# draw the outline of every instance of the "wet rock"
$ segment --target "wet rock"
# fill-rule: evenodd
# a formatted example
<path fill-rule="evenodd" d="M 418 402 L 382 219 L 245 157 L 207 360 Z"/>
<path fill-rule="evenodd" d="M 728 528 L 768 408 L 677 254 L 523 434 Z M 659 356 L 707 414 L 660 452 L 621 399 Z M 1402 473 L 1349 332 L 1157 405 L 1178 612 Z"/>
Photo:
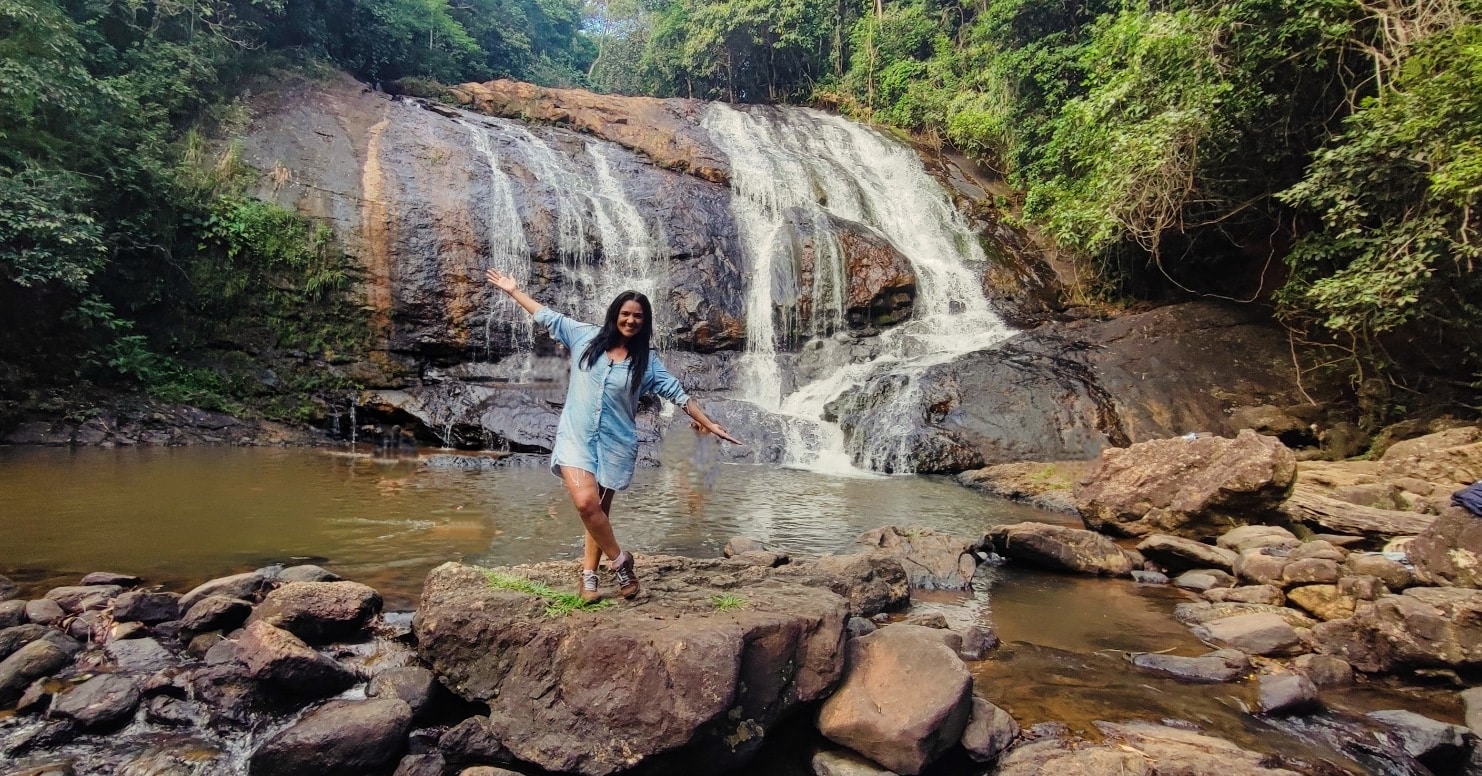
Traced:
<path fill-rule="evenodd" d="M 1259 604 L 1273 606 L 1281 606 L 1285 604 L 1285 596 L 1280 588 L 1272 585 L 1256 585 L 1226 588 L 1215 588 L 1204 591 L 1205 596 L 1208 600 L 1216 602 L 1244 603 Z"/>
<path fill-rule="evenodd" d="M 1189 603 L 1180 604 L 1175 607 L 1174 615 L 1179 621 L 1192 626 L 1202 624 L 1225 618 L 1253 614 L 1269 614 L 1279 617 L 1295 628 L 1310 628 L 1316 624 L 1314 620 L 1305 614 L 1286 607 L 1251 603 L 1228 602 L 1211 602 Z"/>
<path fill-rule="evenodd" d="M 1135 570 L 1131 572 L 1131 576 L 1134 581 L 1142 584 L 1165 585 L 1170 583 L 1169 577 L 1159 572 L 1143 570 Z"/>
<path fill-rule="evenodd" d="M 449 562 L 429 572 L 414 622 L 419 654 L 448 688 L 467 700 L 490 705 L 489 733 L 521 759 L 551 770 L 600 776 L 631 768 L 654 757 L 706 757 L 715 767 L 745 761 L 755 750 L 766 730 L 797 705 L 823 698 L 840 674 L 846 603 L 839 595 L 799 582 L 818 569 L 764 568 L 731 561 L 643 556 L 636 569 L 649 594 L 639 605 L 545 617 L 546 602 L 530 594 L 494 587 L 481 571 Z M 573 566 L 551 562 L 496 571 L 556 586 L 570 586 Z M 721 590 L 744 597 L 746 608 L 717 613 L 711 599 Z"/>
<path fill-rule="evenodd" d="M 190 697 L 205 703 L 212 714 L 212 725 L 218 727 L 248 727 L 256 721 L 256 711 L 276 709 L 274 689 L 251 676 L 247 667 L 237 662 L 233 662 L 204 666 L 190 670 L 181 677 L 181 682 L 188 690 Z"/>
<path fill-rule="evenodd" d="M 856 541 L 870 548 L 871 552 L 898 560 L 907 573 L 911 588 L 931 590 L 935 589 L 962 590 L 969 587 L 977 566 L 976 553 L 983 542 L 939 533 L 931 528 L 917 527 L 906 529 L 889 526 L 865 532 Z"/>
<path fill-rule="evenodd" d="M 150 631 L 147 626 L 139 622 L 115 622 L 108 630 L 107 641 L 119 641 L 146 637 Z"/>
<path fill-rule="evenodd" d="M 152 637 L 111 642 L 104 647 L 105 653 L 121 672 L 144 673 L 157 671 L 175 664 L 175 656 Z"/>
<path fill-rule="evenodd" d="M 381 611 L 382 598 L 373 588 L 356 582 L 290 582 L 272 590 L 252 612 L 247 623 L 262 622 L 287 630 L 310 644 L 320 644 L 349 639 L 359 634 L 372 617 Z"/>
<path fill-rule="evenodd" d="M 237 658 L 253 678 L 268 682 L 285 693 L 309 697 L 321 697 L 338 692 L 357 682 L 359 678 L 355 671 L 314 650 L 291 633 L 262 622 L 247 625 L 237 642 Z"/>
<path fill-rule="evenodd" d="M 7 577 L 0 575 L 0 602 L 7 602 L 17 597 L 19 593 L 19 589 L 17 585 Z"/>
<path fill-rule="evenodd" d="M 1415 576 L 1422 584 L 1482 588 L 1482 520 L 1460 507 L 1449 507 L 1405 549 L 1414 569 Z"/>
<path fill-rule="evenodd" d="M 1482 686 L 1465 690 L 1459 693 L 1465 709 L 1465 720 L 1468 727 L 1475 733 L 1482 737 Z"/>
<path fill-rule="evenodd" d="M 211 720 L 211 712 L 205 704 L 198 701 L 179 699 L 159 694 L 145 702 L 145 718 L 152 723 L 173 727 L 205 727 Z"/>
<path fill-rule="evenodd" d="M 1239 555 L 1230 550 L 1205 544 L 1186 538 L 1155 533 L 1138 544 L 1137 548 L 1146 559 L 1171 572 L 1179 572 L 1197 569 L 1216 569 L 1232 574 Z"/>
<path fill-rule="evenodd" d="M 139 591 L 130 591 L 119 595 L 113 602 L 112 615 L 114 620 L 124 622 L 156 623 L 179 619 L 182 613 L 179 594 L 167 592 Z"/>
<path fill-rule="evenodd" d="M 183 631 L 195 633 L 214 631 L 231 631 L 242 625 L 252 613 L 253 607 L 252 603 L 246 600 L 219 595 L 212 595 L 200 599 L 187 610 L 181 621 Z"/>
<path fill-rule="evenodd" d="M 76 725 L 69 720 L 55 719 L 44 723 L 37 727 L 8 742 L 8 754 L 17 757 L 36 752 L 42 752 L 54 750 L 74 740 L 79 733 Z M 74 773 L 70 763 L 62 763 L 54 766 L 44 766 L 33 773 L 37 776 L 70 776 Z"/>
<path fill-rule="evenodd" d="M 738 536 L 728 540 L 723 548 L 723 556 L 729 559 L 744 553 L 772 552 L 776 549 L 760 541 Z"/>
<path fill-rule="evenodd" d="M 28 622 L 26 611 L 27 602 L 22 600 L 9 600 L 0 603 L 0 629 L 6 629 L 24 624 Z"/>
<path fill-rule="evenodd" d="M 974 624 L 965 627 L 954 629 L 962 638 L 962 644 L 957 650 L 959 657 L 966 661 L 974 661 L 983 659 L 988 653 L 999 645 L 1000 641 L 992 627 L 978 624 Z"/>
<path fill-rule="evenodd" d="M 297 776 L 308 773 L 330 776 L 355 776 L 376 770 L 392 760 L 402 748 L 411 722 L 411 709 L 402 701 L 392 698 L 360 701 L 332 701 L 306 714 L 291 726 L 268 739 L 251 755 L 248 768 L 249 776 Z"/>
<path fill-rule="evenodd" d="M 443 776 L 445 761 L 441 753 L 432 752 L 421 754 L 408 754 L 402 758 L 392 776 Z"/>
<path fill-rule="evenodd" d="M 141 693 L 135 681 L 125 676 L 114 674 L 102 674 L 94 677 L 58 696 L 52 704 L 51 715 L 74 721 L 80 728 L 87 730 L 98 730 L 120 726 L 131 718 L 141 699 Z"/>
<path fill-rule="evenodd" d="M 1390 559 L 1379 553 L 1350 553 L 1343 563 L 1344 573 L 1357 576 L 1371 576 L 1379 578 L 1391 591 L 1399 591 L 1411 586 L 1415 583 L 1414 573 L 1400 562 Z"/>
<path fill-rule="evenodd" d="M 895 776 L 893 772 L 856 753 L 846 749 L 840 750 L 825 750 L 815 753 L 810 762 L 811 769 L 814 776 Z"/>
<path fill-rule="evenodd" d="M 848 670 L 843 682 L 820 708 L 817 727 L 824 736 L 902 774 L 915 775 L 960 740 L 971 713 L 971 676 L 953 652 L 929 629 L 895 625 L 849 643 Z"/>
<path fill-rule="evenodd" d="M 513 756 L 491 730 L 489 716 L 474 716 L 466 719 L 446 731 L 438 740 L 438 749 L 450 766 L 462 766 L 513 761 Z"/>
<path fill-rule="evenodd" d="M 962 735 L 961 743 L 973 760 L 980 762 L 990 762 L 996 760 L 1014 741 L 1020 735 L 1020 727 L 1008 712 L 981 698 L 974 696 L 969 721 Z"/>
<path fill-rule="evenodd" d="M 71 661 L 71 654 L 46 639 L 38 639 L 24 645 L 0 662 L 0 708 L 8 707 L 17 701 L 31 683 L 37 679 L 50 675 L 66 666 Z"/>
<path fill-rule="evenodd" d="M 1353 617 L 1318 624 L 1313 630 L 1319 652 L 1344 658 L 1359 670 L 1371 673 L 1393 671 L 1402 668 L 1440 668 L 1463 669 L 1482 667 L 1482 591 L 1460 588 L 1420 588 L 1409 588 L 1401 594 L 1384 596 L 1375 601 L 1358 603 Z"/>
<path fill-rule="evenodd" d="M 56 602 L 65 612 L 74 614 L 90 610 L 97 610 L 105 608 L 111 600 L 122 592 L 122 587 L 115 585 L 92 585 L 90 586 L 66 586 L 55 588 L 47 592 L 46 598 Z"/>
<path fill-rule="evenodd" d="M 871 620 L 858 616 L 850 616 L 846 623 L 846 630 L 847 638 L 852 638 L 867 635 L 877 630 L 877 626 Z"/>
<path fill-rule="evenodd" d="M 1132 569 L 1132 561 L 1111 539 L 1091 531 L 1048 524 L 1027 522 L 992 528 L 985 538 L 999 555 L 1051 570 L 1113 576 L 1127 575 Z"/>
<path fill-rule="evenodd" d="M 826 589 L 844 598 L 848 603 L 848 613 L 853 616 L 868 617 L 903 606 L 910 601 L 908 577 L 900 561 L 895 558 L 870 554 L 825 555 L 809 562 L 794 562 L 779 568 L 777 573 L 783 578 L 793 580 L 803 584 Z"/>
<path fill-rule="evenodd" d="M 1221 683 L 1233 681 L 1245 675 L 1250 669 L 1249 657 L 1237 650 L 1217 650 L 1200 656 L 1192 657 L 1154 653 L 1138 654 L 1132 658 L 1132 664 L 1141 669 L 1170 676 L 1183 681 L 1198 683 Z"/>
<path fill-rule="evenodd" d="M 1319 689 L 1323 689 L 1352 685 L 1354 678 L 1353 668 L 1345 660 L 1328 655 L 1308 654 L 1298 656 L 1293 663 L 1296 670 L 1306 677 Z"/>
<path fill-rule="evenodd" d="M 414 717 L 420 717 L 428 708 L 440 688 L 432 672 L 425 668 L 414 666 L 387 669 L 373 676 L 367 686 L 366 695 L 371 698 L 396 698 L 408 704 L 412 711 Z"/>
<path fill-rule="evenodd" d="M 273 581 L 271 574 L 265 570 L 258 570 L 210 580 L 196 587 L 182 596 L 180 600 L 181 610 L 187 612 L 207 597 L 214 596 L 246 600 L 250 602 L 258 600 L 260 594 L 271 588 Z"/>
<path fill-rule="evenodd" d="M 1402 710 L 1381 710 L 1365 715 L 1387 728 L 1390 734 L 1406 752 L 1437 774 L 1460 774 L 1467 765 L 1469 756 L 1477 741 L 1477 735 L 1464 726 L 1443 723 L 1413 712 Z"/>
<path fill-rule="evenodd" d="M 1297 587 L 1287 591 L 1287 598 L 1291 604 L 1324 621 L 1343 619 L 1353 615 L 1357 600 L 1353 597 L 1342 594 L 1336 585 L 1319 584 Z"/>
<path fill-rule="evenodd" d="M 343 580 L 341 576 L 319 566 L 310 564 L 305 564 L 284 568 L 276 577 L 280 583 L 299 582 L 335 582 Z"/>
<path fill-rule="evenodd" d="M 1247 654 L 1280 656 L 1294 654 L 1301 650 L 1301 636 L 1284 618 L 1274 614 L 1247 614 L 1215 620 L 1196 626 L 1192 630 L 1197 638 L 1216 647 L 1236 649 Z"/>
<path fill-rule="evenodd" d="M 459 773 L 459 776 L 524 776 L 518 772 L 503 768 L 488 766 L 477 766 L 465 769 Z"/>
<path fill-rule="evenodd" d="M 1084 467 L 1081 462 L 1051 464 L 1031 462 L 1016 462 L 992 465 L 981 469 L 965 471 L 956 475 L 957 481 L 964 486 L 999 497 L 1021 502 L 1049 511 L 1076 514 L 1074 501 L 1071 493 L 1076 477 Z"/>
<path fill-rule="evenodd" d="M 1169 773 L 1218 774 L 1225 776 L 1299 776 L 1301 771 L 1283 768 L 1268 755 L 1247 750 L 1227 741 L 1186 729 L 1148 723 L 1116 724 L 1097 721 L 1096 726 L 1105 737 L 1099 742 L 1072 741 L 1061 738 L 1047 738 L 1013 748 L 1002 760 L 994 776 L 1044 776 L 1048 774 L 1160 774 L 1171 764 L 1177 764 Z"/>
<path fill-rule="evenodd" d="M 43 598 L 28 601 L 25 608 L 26 617 L 29 622 L 41 625 L 51 625 L 61 620 L 66 614 L 62 607 L 55 601 Z"/>
<path fill-rule="evenodd" d="M 1297 546 L 1301 543 L 1290 530 L 1279 526 L 1263 525 L 1245 525 L 1230 530 L 1219 537 L 1216 542 L 1218 547 L 1229 549 L 1239 554 L 1243 554 L 1250 550 L 1272 547 L 1287 549 Z"/>
<path fill-rule="evenodd" d="M 223 638 L 219 633 L 208 634 L 216 637 L 200 656 L 207 665 L 218 665 L 236 661 L 239 651 L 238 642 Z"/>
<path fill-rule="evenodd" d="M 0 630 L 0 660 L 5 659 L 25 645 L 53 632 L 45 626 L 31 623 L 20 625 Z"/>
<path fill-rule="evenodd" d="M 1303 674 L 1266 674 L 1259 677 L 1259 708 L 1262 713 L 1280 716 L 1315 712 L 1321 710 L 1321 704 L 1318 698 L 1316 686 Z"/>
<path fill-rule="evenodd" d="M 39 680 L 32 683 L 22 694 L 16 703 L 15 712 L 19 716 L 42 714 L 48 710 L 53 699 L 53 695 L 45 680 Z"/>
<path fill-rule="evenodd" d="M 140 577 L 134 575 L 112 572 L 101 571 L 90 573 L 82 578 L 79 584 L 83 586 L 118 586 L 124 588 L 129 588 L 139 585 L 142 581 Z"/>
<path fill-rule="evenodd" d="M 1173 584 L 1180 588 L 1197 592 L 1205 592 L 1217 588 L 1230 588 L 1237 584 L 1236 578 L 1226 572 L 1216 569 L 1200 569 L 1186 572 L 1173 580 Z"/>
<path fill-rule="evenodd" d="M 1078 509 L 1089 528 L 1138 537 L 1159 532 L 1195 538 L 1223 533 L 1229 529 L 1273 514 L 1295 479 L 1295 459 L 1292 452 L 1275 439 L 1246 430 L 1232 440 L 1212 436 L 1188 441 L 1178 438 L 1144 442 L 1125 449 L 1104 451 L 1095 471 L 1077 486 L 1075 494 Z"/>

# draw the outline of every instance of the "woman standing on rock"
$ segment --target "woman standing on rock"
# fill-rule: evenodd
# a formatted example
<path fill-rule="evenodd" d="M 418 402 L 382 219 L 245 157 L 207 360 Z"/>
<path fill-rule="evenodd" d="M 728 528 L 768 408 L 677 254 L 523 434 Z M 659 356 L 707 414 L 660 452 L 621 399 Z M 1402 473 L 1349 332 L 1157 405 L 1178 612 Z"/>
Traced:
<path fill-rule="evenodd" d="M 578 322 L 544 306 L 519 289 L 515 278 L 492 269 L 486 272 L 487 281 L 511 297 L 571 352 L 571 367 L 567 399 L 560 417 L 551 463 L 552 473 L 562 478 L 583 523 L 585 535 L 580 594 L 586 603 L 600 600 L 597 569 L 601 556 L 606 555 L 624 598 L 632 598 L 640 591 L 632 554 L 620 548 L 610 523 L 611 507 L 616 491 L 626 489 L 631 481 L 638 449 L 636 414 L 640 397 L 652 392 L 682 407 L 697 427 L 733 444 L 743 444 L 709 418 L 651 351 L 652 311 L 649 298 L 635 291 L 623 291 L 611 302 L 602 326 Z"/>

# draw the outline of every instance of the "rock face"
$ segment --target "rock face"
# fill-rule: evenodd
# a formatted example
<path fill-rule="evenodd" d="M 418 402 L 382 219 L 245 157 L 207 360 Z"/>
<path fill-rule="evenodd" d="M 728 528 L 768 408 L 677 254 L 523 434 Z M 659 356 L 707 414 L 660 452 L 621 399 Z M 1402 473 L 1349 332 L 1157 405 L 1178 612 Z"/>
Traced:
<path fill-rule="evenodd" d="M 412 718 L 411 708 L 405 703 L 395 699 L 361 701 L 334 701 L 314 710 L 292 725 L 264 742 L 252 755 L 249 765 L 249 776 L 292 776 L 311 773 L 326 776 L 350 776 L 372 772 L 389 761 L 401 749 Z"/>
<path fill-rule="evenodd" d="M 1197 431 L 1236 432 L 1227 426 L 1225 411 L 1235 405 L 1296 402 L 1299 393 L 1291 379 L 1285 335 L 1248 311 L 1207 304 L 1175 305 L 1111 320 L 1050 324 L 1016 336 L 1006 344 L 929 368 L 917 376 L 880 375 L 842 394 L 830 408 L 849 437 L 846 445 L 857 461 L 883 462 L 890 471 L 953 472 L 1013 461 L 1088 459 L 1106 448 Z M 867 431 L 882 424 L 912 423 L 899 452 L 874 448 Z M 1207 388 L 1219 385 L 1218 399 Z"/>
<path fill-rule="evenodd" d="M 546 603 L 534 595 L 496 587 L 479 569 L 447 563 L 429 573 L 414 624 L 420 654 L 448 688 L 466 699 L 489 704 L 491 735 L 518 758 L 550 770 L 604 776 L 662 757 L 679 763 L 696 756 L 711 764 L 740 763 L 754 752 L 764 732 L 790 709 L 825 696 L 839 679 L 847 607 L 844 599 L 826 590 L 768 577 L 770 570 L 740 562 L 641 558 L 637 570 L 652 598 L 616 608 L 574 612 L 563 617 L 546 617 Z M 557 588 L 569 588 L 576 576 L 572 563 L 521 567 L 517 573 Z M 745 606 L 721 612 L 714 603 L 714 596 L 744 582 Z"/>
<path fill-rule="evenodd" d="M 1271 515 L 1293 483 L 1296 469 L 1295 455 L 1277 440 L 1244 430 L 1234 439 L 1210 437 L 1186 441 L 1180 438 L 1144 442 L 1125 449 L 1104 451 L 1099 465 L 1074 492 L 1078 508 L 1089 528 L 1137 537 L 1158 531 L 1197 539 L 1222 534 L 1234 527 Z"/>
<path fill-rule="evenodd" d="M 873 552 L 898 559 L 906 570 L 911 587 L 919 589 L 938 589 L 961 590 L 969 587 L 977 566 L 975 551 L 981 549 L 981 542 L 942 534 L 928 528 L 901 529 L 893 526 L 867 531 L 857 541 L 869 547 Z"/>
<path fill-rule="evenodd" d="M 961 738 L 972 712 L 971 674 L 944 641 L 939 630 L 917 626 L 894 625 L 849 641 L 847 679 L 819 710 L 818 727 L 824 736 L 881 764 L 896 773 L 915 776 Z"/>
<path fill-rule="evenodd" d="M 1475 588 L 1482 587 L 1482 520 L 1459 507 L 1449 507 L 1432 524 L 1407 546 L 1406 553 L 1415 570 L 1415 576 L 1424 584 Z"/>
<path fill-rule="evenodd" d="M 1433 668 L 1470 669 L 1482 667 L 1482 592 L 1471 588 L 1410 588 L 1402 594 L 1383 596 L 1372 602 L 1359 602 L 1352 617 L 1319 624 L 1312 629 L 1320 652 L 1343 658 L 1359 670 L 1367 672 L 1386 672 L 1406 668 Z"/>

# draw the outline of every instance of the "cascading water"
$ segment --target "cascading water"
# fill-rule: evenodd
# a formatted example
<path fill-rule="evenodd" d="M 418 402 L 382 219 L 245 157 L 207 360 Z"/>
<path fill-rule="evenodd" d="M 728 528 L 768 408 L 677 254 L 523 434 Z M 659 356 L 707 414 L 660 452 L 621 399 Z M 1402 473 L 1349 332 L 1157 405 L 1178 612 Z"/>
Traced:
<path fill-rule="evenodd" d="M 516 200 L 514 185 L 502 166 L 486 127 L 462 118 L 459 122 L 468 129 L 475 147 L 487 161 L 490 174 L 490 186 L 485 200 L 488 210 L 488 267 L 513 277 L 522 285 L 529 285 L 529 249 Z M 490 304 L 485 322 L 485 348 L 492 351 L 493 327 L 500 326 L 511 351 L 523 354 L 522 371 L 529 371 L 529 358 L 534 346 L 534 322 L 505 294 L 489 294 Z"/>
<path fill-rule="evenodd" d="M 702 122 L 713 141 L 729 155 L 732 168 L 733 210 L 753 274 L 748 296 L 748 346 L 743 362 L 742 395 L 790 418 L 787 464 L 827 470 L 847 470 L 857 463 L 874 470 L 905 471 L 901 447 L 911 426 L 904 421 L 896 428 L 872 428 L 868 438 L 851 440 L 846 451 L 842 432 L 822 420 L 825 404 L 868 377 L 887 371 L 904 379 L 905 387 L 893 394 L 898 412 L 881 414 L 902 418 L 920 412 L 913 379 L 927 367 L 997 343 L 1013 334 L 991 310 L 968 264 L 985 260 L 975 236 L 912 150 L 858 124 L 812 110 L 740 109 L 717 103 L 709 106 Z M 918 282 L 912 319 L 883 333 L 872 358 L 852 363 L 845 348 L 829 340 L 816 341 L 824 377 L 786 393 L 778 356 L 779 331 L 776 307 L 796 289 L 798 223 L 812 230 L 816 266 L 813 299 L 814 336 L 827 333 L 829 322 L 844 320 L 842 254 L 830 217 L 844 218 L 875 229 L 909 260 Z"/>

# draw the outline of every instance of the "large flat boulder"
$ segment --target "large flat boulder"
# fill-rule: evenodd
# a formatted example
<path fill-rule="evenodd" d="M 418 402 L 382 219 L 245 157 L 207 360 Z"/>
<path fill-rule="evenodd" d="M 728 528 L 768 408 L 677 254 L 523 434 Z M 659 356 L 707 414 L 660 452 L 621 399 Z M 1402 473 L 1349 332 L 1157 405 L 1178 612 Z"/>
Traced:
<path fill-rule="evenodd" d="M 1092 531 L 1043 523 L 1025 522 L 995 527 L 988 532 L 986 540 L 998 554 L 1036 566 L 1057 571 L 1112 576 L 1126 576 L 1133 568 L 1132 558 L 1112 540 Z"/>
<path fill-rule="evenodd" d="M 1406 547 L 1406 553 L 1414 568 L 1414 575 L 1422 584 L 1475 588 L 1482 587 L 1482 520 L 1460 507 L 1450 507 Z"/>
<path fill-rule="evenodd" d="M 573 592 L 578 571 L 575 563 L 550 563 L 492 570 L 500 587 L 481 569 L 452 562 L 429 572 L 413 627 L 420 655 L 448 688 L 467 700 L 489 704 L 488 733 L 516 757 L 552 771 L 602 776 L 658 761 L 677 768 L 694 761 L 716 769 L 741 763 L 754 754 L 765 732 L 791 709 L 827 696 L 842 675 L 847 602 L 827 589 L 787 578 L 771 569 L 732 560 L 697 560 L 650 556 L 639 558 L 637 569 L 647 594 L 632 602 L 549 617 L 547 600 L 516 588 L 525 580 Z"/>
<path fill-rule="evenodd" d="M 1195 539 L 1213 538 L 1237 526 L 1260 521 L 1272 515 L 1295 481 L 1296 456 L 1278 440 L 1244 429 L 1233 439 L 1214 437 L 1161 439 L 1103 452 L 1097 467 L 1078 484 L 1073 496 L 1084 521 L 1090 529 L 1129 536 L 1163 533 Z"/>
<path fill-rule="evenodd" d="M 1284 769 L 1279 759 L 1267 754 L 1250 751 L 1228 741 L 1187 729 L 1140 722 L 1121 724 L 1097 722 L 1096 726 L 1105 738 L 1097 743 L 1059 738 L 1047 738 L 1014 748 L 1000 762 L 995 776 L 1045 776 L 1051 774 L 1142 774 L 1219 774 L 1223 776 L 1298 776 L 1300 765 Z"/>
<path fill-rule="evenodd" d="M 892 526 L 866 531 L 856 541 L 870 548 L 872 552 L 898 559 L 906 570 L 911 588 L 961 590 L 969 587 L 977 566 L 976 552 L 983 544 L 982 539 L 970 539 L 948 535 L 923 527 L 904 529 Z"/>

